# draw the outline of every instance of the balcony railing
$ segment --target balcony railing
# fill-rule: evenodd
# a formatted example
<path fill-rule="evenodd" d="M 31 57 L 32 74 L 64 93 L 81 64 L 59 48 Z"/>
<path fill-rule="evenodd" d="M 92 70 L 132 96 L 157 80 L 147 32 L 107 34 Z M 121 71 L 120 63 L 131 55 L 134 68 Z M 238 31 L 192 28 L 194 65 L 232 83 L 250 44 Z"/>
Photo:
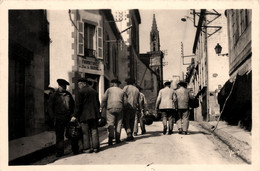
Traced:
<path fill-rule="evenodd" d="M 84 52 L 85 55 L 83 56 L 88 57 L 96 57 L 96 50 L 90 49 L 85 48 L 84 51 Z"/>

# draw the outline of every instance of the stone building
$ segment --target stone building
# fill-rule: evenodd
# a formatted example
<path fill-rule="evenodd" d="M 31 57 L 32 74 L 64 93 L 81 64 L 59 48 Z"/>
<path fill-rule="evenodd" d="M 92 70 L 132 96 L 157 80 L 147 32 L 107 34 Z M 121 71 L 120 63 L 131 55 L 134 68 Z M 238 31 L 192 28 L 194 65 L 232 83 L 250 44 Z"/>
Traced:
<path fill-rule="evenodd" d="M 103 53 L 104 59 L 103 58 L 104 72 L 104 90 L 105 90 L 110 87 L 110 82 L 112 79 L 119 78 L 120 68 L 121 68 L 119 64 L 121 64 L 120 61 L 119 57 L 120 59 L 122 53 L 126 51 L 122 48 L 123 44 L 122 37 L 116 24 L 115 21 L 114 17 L 111 10 L 100 10 L 101 13 L 103 17 L 104 34 L 103 45 L 104 45 L 103 49 Z"/>
<path fill-rule="evenodd" d="M 218 103 L 218 93 L 220 89 L 225 83 L 229 79 L 228 72 L 228 58 L 225 54 L 224 56 L 215 53 L 215 46 L 220 43 L 223 48 L 223 52 L 227 52 L 228 43 L 227 38 L 227 23 L 224 14 L 223 10 L 202 10 L 192 12 L 201 13 L 197 23 L 193 25 L 197 27 L 197 29 L 193 46 L 193 52 L 195 56 L 192 61 L 187 70 L 186 81 L 189 83 L 188 88 L 192 89 L 195 95 L 199 93 L 200 106 L 194 110 L 194 119 L 200 121 L 204 120 L 205 121 L 216 120 L 220 113 L 220 107 Z"/>
<path fill-rule="evenodd" d="M 230 78 L 224 85 L 219 94 L 219 101 L 221 108 L 223 111 L 222 118 L 231 124 L 238 125 L 248 130 L 251 130 L 252 124 L 252 9 L 230 9 L 225 12 L 227 23 L 228 39 L 229 73 Z M 224 103 L 226 103 L 226 107 L 223 109 Z M 230 97 L 227 99 L 228 95 Z"/>
<path fill-rule="evenodd" d="M 50 48 L 50 69 L 51 67 L 50 76 L 50 85 L 53 87 L 57 86 L 56 80 L 59 78 L 67 79 L 70 83 L 69 90 L 75 98 L 77 94 L 78 88 L 76 83 L 78 79 L 83 77 L 88 79 L 91 86 L 99 92 L 99 98 L 101 99 L 102 95 L 104 92 L 104 80 L 103 49 L 103 24 L 104 26 L 103 16 L 99 10 L 50 10 L 48 11 L 50 26 L 50 36 L 52 40 Z"/>
<path fill-rule="evenodd" d="M 136 60 L 139 56 L 139 25 L 141 22 L 140 14 L 138 10 L 136 9 L 132 9 L 130 10 L 119 10 L 113 11 L 113 14 L 117 23 L 119 30 L 123 39 L 121 43 L 120 44 L 119 63 L 119 69 L 120 71 L 118 76 L 119 80 L 121 80 L 122 84 L 121 87 L 125 86 L 127 84 L 123 81 L 127 78 L 133 78 L 137 81 L 137 64 Z"/>
<path fill-rule="evenodd" d="M 9 126 L 9 140 L 15 139 L 36 134 L 45 130 L 46 128 L 45 124 L 44 101 L 44 90 L 49 86 L 49 45 L 50 41 L 49 36 L 49 27 L 45 10 L 9 10 L 9 75 L 8 86 L 9 92 L 8 97 L 9 110 L 8 114 Z"/>
<path fill-rule="evenodd" d="M 148 105 L 151 110 L 154 108 L 154 102 L 155 104 L 157 94 L 159 90 L 159 76 L 156 72 L 152 70 L 148 63 L 142 60 L 141 61 L 141 56 L 139 53 L 139 24 L 141 24 L 141 20 L 140 16 L 139 11 L 135 9 L 130 9 L 132 10 L 113 11 L 117 25 L 121 33 L 123 40 L 120 44 L 119 51 L 119 70 L 118 79 L 122 81 L 121 89 L 127 84 L 124 82 L 125 79 L 130 77 L 135 79 L 138 86 L 140 86 L 143 90 L 144 95 L 146 96 L 148 101 Z"/>

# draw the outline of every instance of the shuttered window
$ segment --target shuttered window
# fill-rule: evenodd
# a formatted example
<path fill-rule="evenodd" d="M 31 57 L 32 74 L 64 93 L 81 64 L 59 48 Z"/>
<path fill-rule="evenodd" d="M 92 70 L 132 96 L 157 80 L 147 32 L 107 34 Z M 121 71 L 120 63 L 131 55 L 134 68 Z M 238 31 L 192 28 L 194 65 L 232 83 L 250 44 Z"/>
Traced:
<path fill-rule="evenodd" d="M 115 46 L 116 45 L 113 45 L 112 52 L 113 66 L 113 73 L 116 74 L 117 74 L 118 69 L 117 60 L 117 50 Z"/>
<path fill-rule="evenodd" d="M 77 21 L 78 32 L 77 35 L 77 54 L 81 56 L 84 56 L 84 23 L 80 21 Z"/>
<path fill-rule="evenodd" d="M 101 27 L 96 28 L 98 29 L 97 32 L 97 43 L 98 41 L 97 46 L 98 44 L 97 49 L 97 58 L 102 59 L 103 59 L 103 28 Z"/>

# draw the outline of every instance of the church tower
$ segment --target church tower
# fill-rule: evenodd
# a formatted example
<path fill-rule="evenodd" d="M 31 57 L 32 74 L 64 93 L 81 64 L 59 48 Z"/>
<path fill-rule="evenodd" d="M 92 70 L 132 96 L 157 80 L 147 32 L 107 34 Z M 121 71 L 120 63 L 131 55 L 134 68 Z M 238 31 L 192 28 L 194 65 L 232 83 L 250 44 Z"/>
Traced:
<path fill-rule="evenodd" d="M 157 28 L 156 20 L 155 18 L 155 14 L 153 14 L 153 18 L 152 27 L 150 34 L 150 52 L 155 53 L 157 52 L 157 54 L 160 50 L 160 45 L 159 32 Z"/>
<path fill-rule="evenodd" d="M 159 33 L 156 22 L 155 15 L 154 13 L 153 15 L 152 28 L 150 34 L 150 53 L 149 51 L 150 57 L 150 66 L 152 70 L 156 72 L 156 73 L 159 77 L 160 83 L 159 87 L 162 88 L 163 82 L 163 62 L 164 55 L 160 49 L 160 42 Z"/>

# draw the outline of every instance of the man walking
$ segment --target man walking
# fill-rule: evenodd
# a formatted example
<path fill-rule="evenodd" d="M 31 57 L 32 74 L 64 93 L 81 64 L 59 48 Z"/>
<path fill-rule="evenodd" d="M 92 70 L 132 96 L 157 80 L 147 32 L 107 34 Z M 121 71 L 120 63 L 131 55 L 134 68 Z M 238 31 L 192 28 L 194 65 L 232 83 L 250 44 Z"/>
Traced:
<path fill-rule="evenodd" d="M 189 134 L 186 132 L 188 131 L 189 123 L 189 99 L 193 99 L 194 97 L 191 92 L 187 89 L 187 83 L 182 81 L 178 83 L 179 88 L 176 91 L 177 98 L 178 104 L 178 111 L 176 119 L 177 121 L 177 126 L 180 134 L 184 133 L 185 135 Z M 182 123 L 183 121 L 183 125 Z"/>
<path fill-rule="evenodd" d="M 130 141 L 134 139 L 133 135 L 133 131 L 134 127 L 135 117 L 138 113 L 138 109 L 141 110 L 140 108 L 139 99 L 140 94 L 138 89 L 134 86 L 135 80 L 130 78 L 129 78 L 125 80 L 127 84 L 123 89 L 124 92 L 126 93 L 128 101 L 126 108 L 125 106 L 124 115 L 124 125 L 126 130 L 127 136 L 127 141 Z"/>
<path fill-rule="evenodd" d="M 101 117 L 99 111 L 100 105 L 97 91 L 92 88 L 88 86 L 88 80 L 84 78 L 80 78 L 78 81 L 78 85 L 79 89 L 78 96 L 76 103 L 76 108 L 72 118 L 71 117 L 71 121 L 75 121 L 77 117 L 80 122 L 82 128 L 83 136 L 83 148 L 84 152 L 92 153 L 93 151 L 97 153 L 100 149 L 99 137 L 98 130 L 98 119 Z"/>
<path fill-rule="evenodd" d="M 173 132 L 173 127 L 174 117 L 176 106 L 176 96 L 175 92 L 171 87 L 170 89 L 171 83 L 171 81 L 166 81 L 164 84 L 165 88 L 164 88 L 160 90 L 156 101 L 155 108 L 156 113 L 158 112 L 158 108 L 162 114 L 163 130 L 163 134 L 165 135 L 167 131 L 167 118 L 168 120 L 168 125 L 169 129 L 168 133 L 170 136 Z"/>
<path fill-rule="evenodd" d="M 64 155 L 64 135 L 65 127 L 67 126 L 74 111 L 74 101 L 72 96 L 67 90 L 66 92 L 67 86 L 69 84 L 66 80 L 62 79 L 58 79 L 57 82 L 59 86 L 57 90 L 50 96 L 48 106 L 48 111 L 50 115 L 51 118 L 53 118 L 54 122 L 56 138 L 56 157 L 60 157 Z M 72 150 L 74 154 L 78 153 L 78 149 L 77 144 L 75 144 L 72 140 Z"/>
<path fill-rule="evenodd" d="M 123 91 L 119 86 L 122 83 L 117 79 L 113 79 L 115 80 L 111 80 L 111 87 L 107 89 L 102 100 L 100 111 L 104 110 L 105 107 L 107 110 L 106 114 L 107 118 L 108 130 L 108 145 L 112 145 L 113 143 L 113 139 L 115 138 L 117 144 L 121 142 L 120 139 L 122 125 L 123 115 L 123 109 L 125 105 L 126 107 L 127 102 L 127 98 L 125 93 Z"/>
<path fill-rule="evenodd" d="M 145 115 L 145 114 L 149 114 L 148 108 L 147 106 L 147 102 L 145 96 L 141 91 L 142 91 L 142 88 L 139 86 L 136 87 L 138 88 L 140 93 L 139 100 L 140 108 L 142 108 L 142 110 L 137 110 L 140 112 L 135 116 L 134 131 L 134 136 L 137 136 L 138 130 L 138 119 L 140 122 L 141 134 L 145 134 L 146 133 L 145 124 L 143 123 L 143 119 Z"/>

